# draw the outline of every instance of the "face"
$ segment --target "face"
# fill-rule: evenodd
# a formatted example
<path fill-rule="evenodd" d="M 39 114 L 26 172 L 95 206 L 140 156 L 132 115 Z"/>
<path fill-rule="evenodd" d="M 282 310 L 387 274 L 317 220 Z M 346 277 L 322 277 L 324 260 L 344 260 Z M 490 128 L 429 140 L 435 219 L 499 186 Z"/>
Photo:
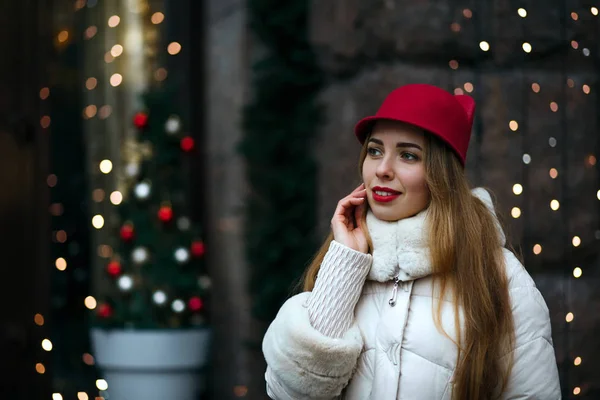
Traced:
<path fill-rule="evenodd" d="M 423 159 L 425 146 L 424 132 L 415 127 L 397 122 L 384 120 L 376 123 L 367 144 L 367 154 L 362 167 L 362 176 L 367 192 L 367 198 L 372 212 L 378 219 L 386 221 L 395 221 L 415 215 L 427 207 L 429 200 L 429 191 L 426 184 L 425 167 Z"/>

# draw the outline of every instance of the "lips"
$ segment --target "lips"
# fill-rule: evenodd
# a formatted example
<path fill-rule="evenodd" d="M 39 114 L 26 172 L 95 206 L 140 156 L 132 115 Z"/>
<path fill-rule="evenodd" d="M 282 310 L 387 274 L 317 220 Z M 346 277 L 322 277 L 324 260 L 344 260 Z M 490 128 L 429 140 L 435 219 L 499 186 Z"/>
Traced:
<path fill-rule="evenodd" d="M 390 188 L 377 186 L 372 188 L 372 195 L 373 199 L 377 202 L 384 203 L 392 201 L 399 197 L 402 193 Z"/>

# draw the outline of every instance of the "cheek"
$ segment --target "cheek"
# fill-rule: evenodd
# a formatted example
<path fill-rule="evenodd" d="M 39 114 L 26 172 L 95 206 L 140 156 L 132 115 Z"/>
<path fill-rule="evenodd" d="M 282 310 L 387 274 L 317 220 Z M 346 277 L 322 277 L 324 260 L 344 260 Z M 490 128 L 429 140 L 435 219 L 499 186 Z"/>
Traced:
<path fill-rule="evenodd" d="M 415 168 L 417 169 L 403 170 L 401 179 L 405 188 L 411 191 L 416 194 L 420 192 L 428 193 L 424 170 L 421 168 Z"/>
<path fill-rule="evenodd" d="M 365 160 L 362 167 L 362 175 L 363 181 L 371 180 L 369 179 L 374 175 L 372 163 L 368 162 L 368 160 Z"/>

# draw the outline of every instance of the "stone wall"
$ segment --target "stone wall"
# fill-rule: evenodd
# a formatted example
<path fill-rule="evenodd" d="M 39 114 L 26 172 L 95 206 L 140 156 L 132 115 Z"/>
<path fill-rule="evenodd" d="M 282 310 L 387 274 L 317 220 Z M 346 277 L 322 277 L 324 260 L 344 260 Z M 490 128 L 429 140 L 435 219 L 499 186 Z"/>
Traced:
<path fill-rule="evenodd" d="M 519 3 L 528 13 L 526 18 L 519 17 L 515 4 L 507 1 L 463 2 L 415 0 L 333 0 L 325 2 L 314 0 L 312 4 L 312 40 L 329 83 L 320 97 L 326 109 L 327 120 L 315 145 L 319 166 L 319 233 L 324 236 L 337 202 L 360 182 L 357 166 L 360 147 L 353 134 L 353 126 L 361 117 L 374 114 L 387 93 L 397 86 L 418 82 L 436 84 L 450 91 L 474 88 L 471 94 L 479 104 L 467 162 L 467 172 L 473 186 L 486 186 L 492 190 L 506 222 L 512 243 L 524 256 L 525 264 L 536 280 L 550 307 L 557 354 L 565 393 L 572 393 L 574 387 L 581 386 L 581 397 L 592 398 L 599 385 L 600 348 L 593 337 L 600 326 L 596 311 L 600 303 L 597 290 L 600 240 L 600 203 L 596 193 L 600 188 L 600 168 L 593 157 L 600 157 L 598 73 L 594 66 L 598 43 L 597 18 L 586 8 L 573 2 L 563 11 L 564 2 L 550 8 L 545 2 L 531 0 Z M 523 184 L 524 192 L 517 197 L 512 190 L 514 183 Z M 521 48 L 523 41 L 529 42 L 535 51 L 527 55 Z M 582 277 L 576 280 L 571 273 L 577 265 L 584 270 Z M 573 359 L 578 355 L 589 363 L 574 368 Z M 482 39 L 490 43 L 491 51 L 483 52 L 478 45 Z M 510 217 L 513 206 L 522 209 L 518 220 Z M 555 212 L 549 207 L 552 199 L 560 200 L 560 208 Z M 565 323 L 565 314 L 573 311 L 575 318 L 572 323 Z M 581 244 L 575 248 L 571 242 L 575 234 L 581 238 Z M 520 125 L 515 132 L 508 127 L 511 119 Z M 542 253 L 533 254 L 534 244 L 542 244 Z M 558 176 L 554 180 L 550 175 L 551 168 L 557 168 Z M 529 165 L 523 162 L 524 153 L 532 157 Z M 451 59 L 458 63 L 458 69 L 450 68 Z M 539 84 L 539 93 L 532 90 L 533 83 Z M 557 111 L 551 109 L 551 102 L 556 102 Z M 591 55 L 583 53 L 587 45 Z"/>

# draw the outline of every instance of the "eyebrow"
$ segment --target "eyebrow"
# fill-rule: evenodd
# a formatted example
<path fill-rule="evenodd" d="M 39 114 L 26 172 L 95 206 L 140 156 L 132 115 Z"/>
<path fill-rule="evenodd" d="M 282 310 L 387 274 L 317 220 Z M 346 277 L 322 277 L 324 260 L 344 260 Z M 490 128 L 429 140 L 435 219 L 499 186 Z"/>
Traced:
<path fill-rule="evenodd" d="M 414 143 L 406 142 L 400 142 L 396 144 L 396 148 L 401 148 L 399 147 L 406 148 L 414 148 L 418 149 L 422 151 L 422 147 Z M 382 141 L 378 139 L 374 138 L 370 138 L 369 141 L 378 144 L 382 146 L 384 145 Z"/>

